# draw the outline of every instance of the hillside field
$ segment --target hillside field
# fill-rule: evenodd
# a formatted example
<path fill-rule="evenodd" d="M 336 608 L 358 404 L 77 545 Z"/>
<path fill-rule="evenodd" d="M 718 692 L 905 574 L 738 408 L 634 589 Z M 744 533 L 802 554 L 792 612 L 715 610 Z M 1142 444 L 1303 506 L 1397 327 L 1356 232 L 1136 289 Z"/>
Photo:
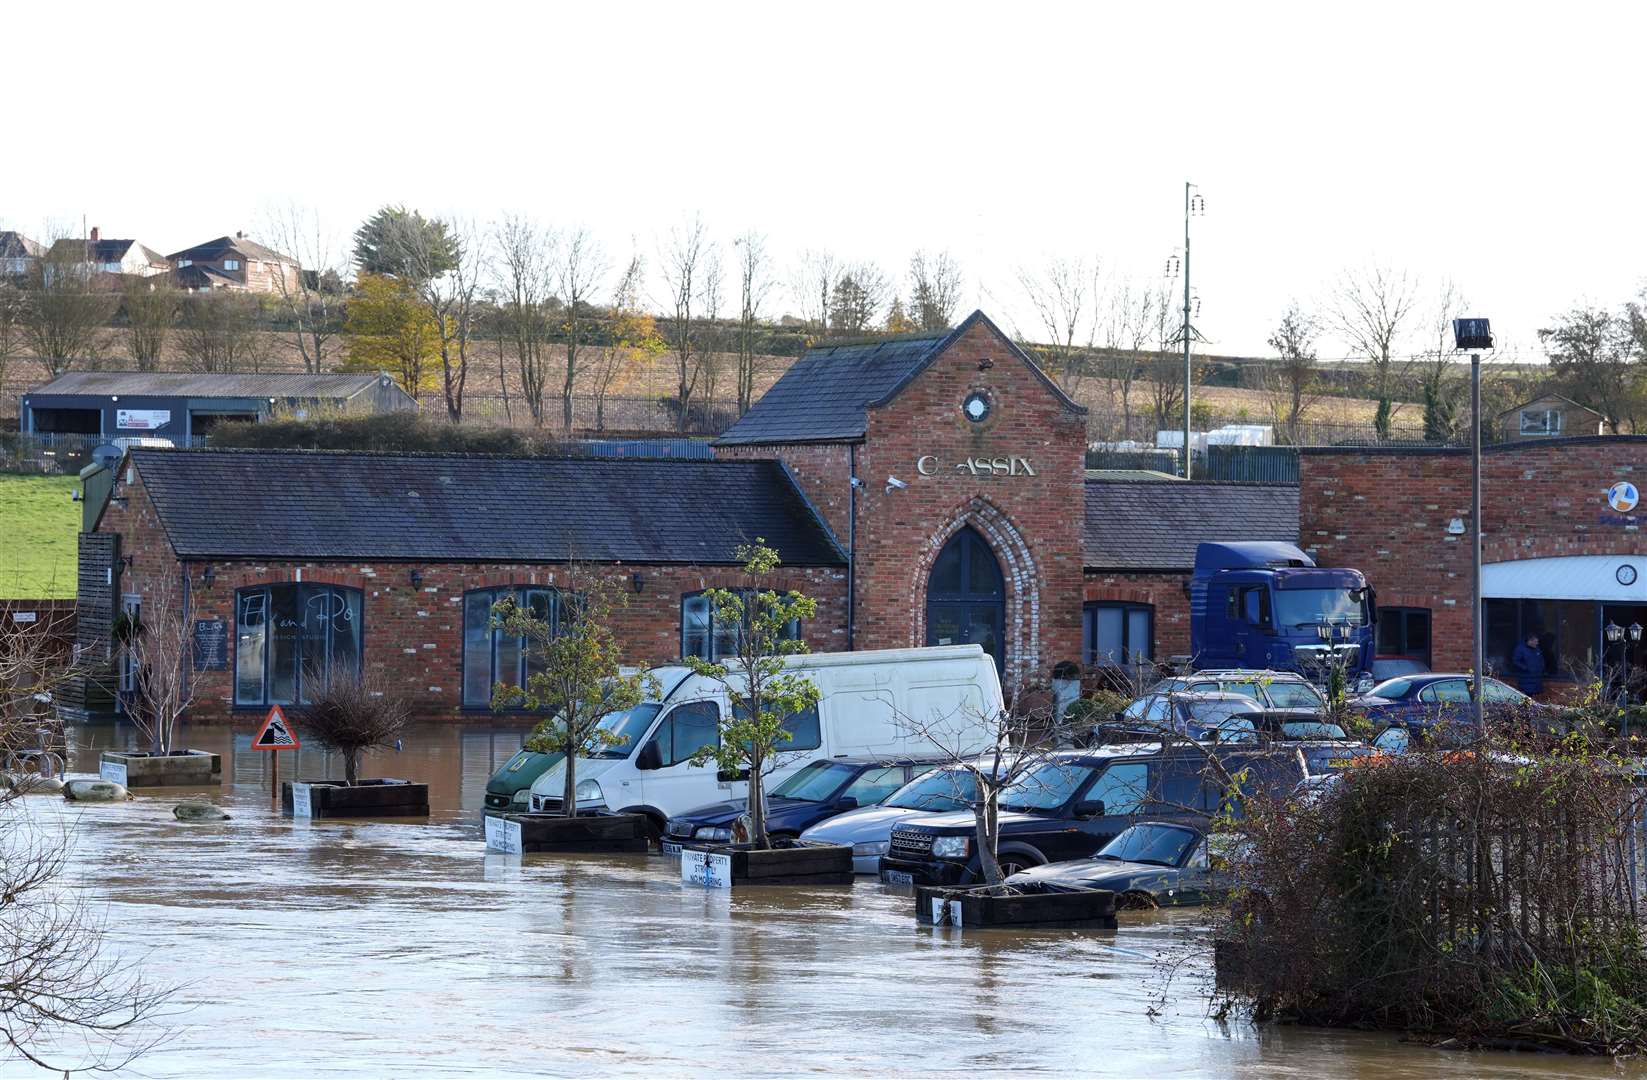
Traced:
<path fill-rule="evenodd" d="M 24 476 L 0 474 L 0 599 L 40 599 L 73 598 L 77 585 L 77 538 L 82 507 L 70 498 L 79 481 L 74 476 Z"/>

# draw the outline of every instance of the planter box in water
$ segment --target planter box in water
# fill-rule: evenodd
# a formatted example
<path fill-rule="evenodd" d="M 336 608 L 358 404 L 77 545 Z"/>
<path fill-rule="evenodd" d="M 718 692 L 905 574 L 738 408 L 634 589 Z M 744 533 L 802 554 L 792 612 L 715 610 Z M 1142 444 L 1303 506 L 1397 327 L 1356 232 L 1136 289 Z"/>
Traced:
<path fill-rule="evenodd" d="M 319 819 L 337 818 L 427 817 L 429 813 L 428 785 L 399 779 L 366 779 L 350 784 L 345 781 L 325 780 L 287 782 L 282 784 L 282 807 L 284 815 Z"/>
<path fill-rule="evenodd" d="M 1074 929 L 1113 929 L 1117 927 L 1115 893 L 1105 890 L 990 895 L 990 887 L 969 888 L 937 887 L 917 887 L 915 891 L 915 912 L 918 923 L 925 925 L 945 925 L 963 928 Z"/>
<path fill-rule="evenodd" d="M 742 845 L 684 845 L 681 852 L 681 881 L 710 887 L 725 888 L 748 885 L 852 885 L 854 878 L 851 846 L 793 841 L 787 845 L 766 850 L 754 850 Z"/>
<path fill-rule="evenodd" d="M 221 755 L 195 750 L 175 750 L 165 754 L 123 751 L 104 751 L 101 755 L 100 778 L 129 788 L 219 786 L 222 782 Z"/>
<path fill-rule="evenodd" d="M 649 850 L 649 821 L 644 815 L 632 814 L 567 817 L 559 814 L 500 814 L 484 816 L 487 849 L 518 854 L 548 852 L 576 853 L 609 852 L 645 852 Z"/>

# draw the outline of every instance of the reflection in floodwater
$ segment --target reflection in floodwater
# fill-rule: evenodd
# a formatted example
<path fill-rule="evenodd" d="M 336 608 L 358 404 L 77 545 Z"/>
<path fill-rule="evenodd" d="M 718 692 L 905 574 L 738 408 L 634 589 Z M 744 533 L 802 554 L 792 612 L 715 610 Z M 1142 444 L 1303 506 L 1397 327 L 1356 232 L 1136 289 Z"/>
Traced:
<path fill-rule="evenodd" d="M 853 887 L 716 891 L 684 886 L 661 856 L 507 856 L 483 852 L 477 817 L 486 778 L 520 746 L 523 728 L 428 725 L 408 732 L 402 753 L 374 755 L 362 771 L 429 782 L 433 814 L 427 823 L 292 822 L 272 811 L 268 752 L 250 750 L 250 726 L 190 728 L 188 745 L 224 754 L 226 824 L 179 824 L 169 812 L 180 796 L 145 793 L 126 805 L 73 806 L 49 797 L 26 800 L 28 812 L 78 822 L 69 881 L 104 907 L 117 953 L 142 959 L 151 978 L 183 986 L 175 1039 L 138 1065 L 148 1077 L 442 1077 L 755 1075 L 976 1076 L 1029 1070 L 1046 1076 L 1460 1078 L 1616 1074 L 1612 1063 L 1537 1056 L 1451 1054 L 1401 1045 L 1393 1036 L 1219 1025 L 1207 1019 L 1191 975 L 1160 1018 L 1149 1017 L 1156 955 L 1198 932 L 1195 914 L 1125 914 L 1119 933 L 984 933 L 916 928 L 909 899 L 864 880 Z M 129 729 L 96 726 L 75 732 L 75 768 L 95 773 L 98 749 L 136 745 Z M 280 776 L 341 776 L 342 760 L 311 750 L 281 753 Z M 0 1076 L 30 1075 L 12 1064 Z"/>

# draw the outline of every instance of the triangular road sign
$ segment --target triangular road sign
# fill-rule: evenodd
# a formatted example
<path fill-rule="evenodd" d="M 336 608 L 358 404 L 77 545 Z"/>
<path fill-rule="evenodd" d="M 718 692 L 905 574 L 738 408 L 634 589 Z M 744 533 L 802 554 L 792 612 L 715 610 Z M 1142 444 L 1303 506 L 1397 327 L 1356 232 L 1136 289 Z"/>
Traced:
<path fill-rule="evenodd" d="M 289 725 L 280 706 L 275 704 L 271 709 L 263 725 L 252 741 L 252 750 L 300 749 L 300 742 Z"/>

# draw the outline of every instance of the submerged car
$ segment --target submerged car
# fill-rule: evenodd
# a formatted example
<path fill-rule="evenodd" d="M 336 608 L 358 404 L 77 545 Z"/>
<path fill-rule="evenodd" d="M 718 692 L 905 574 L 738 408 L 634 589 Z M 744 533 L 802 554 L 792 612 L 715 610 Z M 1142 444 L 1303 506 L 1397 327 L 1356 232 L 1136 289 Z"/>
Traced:
<path fill-rule="evenodd" d="M 810 826 L 843 812 L 874 805 L 906 785 L 911 779 L 935 768 L 938 761 L 910 759 L 888 761 L 878 757 L 837 757 L 810 762 L 775 786 L 767 795 L 766 827 L 769 838 L 798 837 Z M 734 799 L 697 808 L 668 820 L 662 845 L 666 854 L 677 853 L 682 843 L 689 840 L 730 841 L 735 820 L 747 812 L 748 800 Z"/>
<path fill-rule="evenodd" d="M 1210 855 L 1208 834 L 1194 825 L 1172 822 L 1142 822 L 1123 831 L 1091 857 L 1039 866 L 1010 876 L 1005 883 L 1025 891 L 1056 892 L 1107 890 L 1116 893 L 1118 908 L 1147 908 L 1201 904 L 1221 899 L 1231 888 L 1225 860 Z"/>
<path fill-rule="evenodd" d="M 873 875 L 879 872 L 881 857 L 887 853 L 893 827 L 904 822 L 968 809 L 976 798 L 977 784 L 973 771 L 961 765 L 949 765 L 928 771 L 904 785 L 878 805 L 851 810 L 829 818 L 805 830 L 801 835 L 801 840 L 851 845 L 853 849 L 853 868 L 856 873 Z"/>
<path fill-rule="evenodd" d="M 529 811 L 530 788 L 536 779 L 563 759 L 563 753 L 542 753 L 521 749 L 488 779 L 485 792 L 483 814 L 524 813 Z"/>

